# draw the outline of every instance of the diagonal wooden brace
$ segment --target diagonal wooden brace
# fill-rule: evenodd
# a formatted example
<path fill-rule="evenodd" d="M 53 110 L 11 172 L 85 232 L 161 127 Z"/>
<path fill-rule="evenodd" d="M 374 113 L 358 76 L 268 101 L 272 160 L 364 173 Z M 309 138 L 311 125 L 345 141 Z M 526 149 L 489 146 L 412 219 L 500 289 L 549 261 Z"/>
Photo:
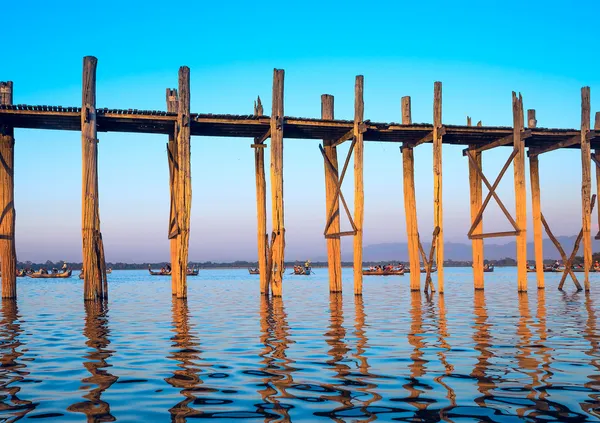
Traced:
<path fill-rule="evenodd" d="M 432 284 L 431 272 L 433 265 L 434 255 L 437 244 L 437 238 L 439 234 L 440 230 L 438 225 L 433 232 L 432 241 L 429 254 L 429 259 L 426 255 L 419 236 L 418 240 L 418 244 L 419 248 L 426 271 L 426 277 L 424 291 L 427 292 L 429 287 L 431 292 L 436 292 L 433 283 Z M 417 270 L 420 272 L 420 269 Z"/>

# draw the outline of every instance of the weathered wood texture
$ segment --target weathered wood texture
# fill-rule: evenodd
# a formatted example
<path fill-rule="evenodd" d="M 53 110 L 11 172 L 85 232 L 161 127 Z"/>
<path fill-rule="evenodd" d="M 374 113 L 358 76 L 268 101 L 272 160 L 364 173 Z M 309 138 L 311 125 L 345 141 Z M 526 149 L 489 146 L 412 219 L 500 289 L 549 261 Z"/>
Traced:
<path fill-rule="evenodd" d="M 187 298 L 187 274 L 192 193 L 191 178 L 191 144 L 190 121 L 190 71 L 188 67 L 183 66 L 179 68 L 178 83 L 179 93 L 176 130 L 177 160 L 178 171 L 176 175 L 175 185 L 177 220 L 179 231 L 177 238 L 177 259 L 172 265 L 172 276 L 177 298 Z"/>
<path fill-rule="evenodd" d="M 354 240 L 354 254 L 353 258 L 354 272 L 354 291 L 355 295 L 362 295 L 362 287 L 363 277 L 362 273 L 363 253 L 363 233 L 364 211 L 364 195 L 363 172 L 364 145 L 362 124 L 364 119 L 364 101 L 363 97 L 364 83 L 364 79 L 362 75 L 357 75 L 355 81 L 355 98 L 354 107 L 355 111 L 354 120 L 354 138 L 355 142 L 354 155 L 355 205 L 354 220 L 357 230 Z"/>
<path fill-rule="evenodd" d="M 532 203 L 533 232 L 534 240 L 537 287 L 542 290 L 545 286 L 544 275 L 543 248 L 541 210 L 541 201 L 539 173 L 539 161 L 537 156 L 533 156 L 529 158 L 530 178 L 531 185 Z"/>
<path fill-rule="evenodd" d="M 597 194 L 600 202 L 600 168 L 597 164 L 595 167 Z M 594 127 L 594 131 L 600 131 L 600 112 L 596 112 L 595 116 Z M 596 234 L 595 238 L 600 240 L 600 206 L 597 207 L 598 219 L 598 226 L 599 230 L 598 234 Z M 600 149 L 596 148 L 594 152 L 595 163 L 600 163 Z"/>
<path fill-rule="evenodd" d="M 17 263 L 15 243 L 15 230 L 16 214 L 14 204 L 14 129 L 7 126 L 0 126 L 0 158 L 2 165 L 0 168 L 0 210 L 2 210 L 0 217 L 0 260 L 2 276 L 2 298 L 16 298 L 17 294 L 16 289 L 16 269 Z M 10 80 L 9 82 L 0 82 L 0 104 L 7 105 L 12 105 L 13 99 L 13 84 Z"/>
<path fill-rule="evenodd" d="M 513 160 L 516 214 L 516 223 L 519 231 L 516 237 L 518 291 L 521 292 L 527 291 L 527 250 L 526 228 L 527 224 L 526 205 L 525 161 L 525 144 L 521 137 L 521 132 L 523 129 L 523 108 L 521 95 L 517 96 L 513 91 L 513 135 L 514 147 L 516 154 Z"/>
<path fill-rule="evenodd" d="M 411 108 L 411 97 L 409 96 L 404 96 L 401 100 L 401 108 L 402 124 L 405 125 L 411 125 L 412 123 Z"/>
<path fill-rule="evenodd" d="M 438 290 L 440 294 L 444 294 L 444 247 L 443 214 L 442 197 L 443 199 L 442 186 L 442 135 L 439 133 L 442 126 L 442 82 L 434 82 L 434 95 L 433 118 L 434 122 L 433 129 L 433 170 L 434 176 L 433 180 L 434 186 L 434 227 L 440 229 L 436 239 L 436 251 Z"/>
<path fill-rule="evenodd" d="M 408 249 L 410 271 L 410 285 L 411 291 L 420 291 L 420 271 L 419 248 L 419 238 L 417 217 L 414 172 L 414 158 L 413 149 L 405 146 L 402 150 L 403 172 L 403 183 L 405 214 Z"/>
<path fill-rule="evenodd" d="M 324 140 L 324 149 L 326 158 L 328 159 L 332 166 L 328 165 L 326 160 L 324 160 L 326 205 L 326 219 L 329 218 L 328 212 L 331 207 L 335 210 L 331 226 L 331 230 L 335 233 L 340 232 L 339 196 L 337 195 L 338 173 L 338 163 L 336 147 L 331 145 L 334 140 Z M 341 241 L 339 237 L 326 238 L 328 259 L 329 287 L 331 293 L 342 291 L 342 282 L 341 277 L 342 273 L 341 258 Z M 330 95 L 321 95 L 321 119 L 334 120 L 334 97 Z"/>
<path fill-rule="evenodd" d="M 98 142 L 96 124 L 96 73 L 97 61 L 95 57 L 88 56 L 84 58 L 83 69 L 82 100 L 81 119 L 82 141 L 82 245 L 83 261 L 82 270 L 84 274 L 84 300 L 94 300 L 106 298 L 108 293 L 104 291 L 106 278 L 102 237 L 100 230 L 97 157 L 98 151 L 97 146 Z"/>
<path fill-rule="evenodd" d="M 178 260 L 177 248 L 179 231 L 176 202 L 177 197 L 176 193 L 179 168 L 177 162 L 178 157 L 176 128 L 168 137 L 167 149 L 169 173 L 170 209 L 169 225 L 168 230 L 168 237 L 170 241 L 170 261 L 172 267 Z M 172 113 L 178 113 L 178 97 L 176 89 L 166 89 L 167 112 Z M 177 288 L 175 282 L 176 278 L 171 276 L 172 293 L 173 297 L 177 295 Z"/>
<path fill-rule="evenodd" d="M 536 111 L 533 109 L 528 109 L 527 111 L 528 125 L 527 123 L 528 128 L 535 128 L 537 125 L 536 115 Z"/>
<path fill-rule="evenodd" d="M 283 95 L 284 97 L 284 70 L 274 69 L 273 76 L 272 105 L 272 111 L 270 123 L 271 141 L 271 153 L 270 176 L 272 203 L 272 230 L 276 235 L 273 246 L 271 290 L 274 296 L 282 296 L 282 281 L 284 270 L 285 231 L 284 218 L 283 161 L 283 128 L 284 106 Z"/>
<path fill-rule="evenodd" d="M 591 116 L 590 105 L 590 87 L 583 87 L 581 90 L 581 146 L 582 168 L 582 220 L 583 242 L 584 272 L 584 287 L 587 292 L 590 288 L 589 271 L 592 265 L 591 223 L 591 207 L 590 203 L 591 195 L 591 154 L 590 141 L 587 136 L 590 130 L 590 120 Z"/>
<path fill-rule="evenodd" d="M 472 160 L 469 160 L 470 204 L 471 222 L 473 223 L 477 217 L 478 213 L 482 206 L 482 180 L 475 166 L 482 168 L 482 152 L 469 151 L 466 153 L 470 155 Z M 474 289 L 484 289 L 484 243 L 483 239 L 472 238 L 472 254 L 474 282 Z M 472 235 L 479 235 L 483 233 L 483 220 L 479 218 L 479 221 L 474 228 Z"/>
<path fill-rule="evenodd" d="M 260 285 L 260 293 L 264 295 L 268 295 L 270 291 L 270 279 L 271 273 L 267 269 L 267 256 L 268 244 L 266 208 L 266 190 L 265 167 L 264 161 L 265 159 L 265 145 L 256 141 L 258 141 L 255 137 L 255 144 L 253 144 L 255 160 L 256 202 L 257 200 L 257 240 L 258 262 Z M 254 112 L 255 116 L 262 116 L 264 110 L 259 96 L 254 107 Z"/>

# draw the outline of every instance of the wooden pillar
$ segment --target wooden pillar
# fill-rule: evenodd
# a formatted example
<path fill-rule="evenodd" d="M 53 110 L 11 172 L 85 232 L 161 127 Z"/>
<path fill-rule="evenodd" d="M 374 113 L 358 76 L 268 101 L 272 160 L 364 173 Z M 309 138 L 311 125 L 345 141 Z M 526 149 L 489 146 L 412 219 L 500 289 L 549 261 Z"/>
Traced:
<path fill-rule="evenodd" d="M 179 229 L 177 219 L 177 214 L 176 201 L 177 197 L 176 193 L 179 168 L 177 164 L 178 155 L 177 144 L 176 125 L 174 125 L 173 132 L 169 135 L 167 147 L 169 170 L 170 206 L 170 217 L 169 222 L 168 237 L 170 241 L 170 261 L 172 268 L 178 260 L 177 245 L 178 241 Z M 178 97 L 176 89 L 166 89 L 167 113 L 178 113 Z M 177 296 L 177 287 L 175 282 L 176 278 L 172 275 L 171 279 L 172 285 L 172 295 Z"/>
<path fill-rule="evenodd" d="M 474 167 L 473 163 L 469 159 L 470 205 L 471 222 L 475 220 L 482 205 L 482 180 L 479 174 Z M 472 254 L 474 282 L 474 290 L 484 289 L 484 239 L 472 239 Z M 482 156 L 481 152 L 469 151 L 466 153 L 470 155 L 479 168 L 482 168 Z M 473 231 L 473 235 L 481 234 L 483 231 L 483 220 L 482 218 Z"/>
<path fill-rule="evenodd" d="M 177 257 L 172 266 L 172 276 L 177 298 L 187 298 L 187 280 L 186 275 L 188 264 L 189 234 L 192 194 L 191 187 L 191 152 L 190 145 L 191 141 L 190 120 L 190 69 L 183 65 L 179 70 L 178 82 L 179 90 L 176 143 L 177 153 L 177 163 L 180 170 L 176 173 L 175 190 L 176 198 L 177 222 L 179 229 L 179 234 L 177 238 Z"/>
<path fill-rule="evenodd" d="M 596 164 L 595 169 L 596 178 L 597 192 L 597 200 L 600 204 L 600 169 Z M 594 129 L 596 131 L 600 131 L 600 112 L 596 112 L 595 116 Z M 597 162 L 600 162 L 600 149 L 595 149 L 594 152 L 595 158 Z M 600 206 L 597 206 L 598 220 L 598 224 L 599 232 L 600 234 Z"/>
<path fill-rule="evenodd" d="M 271 154 L 270 177 L 272 201 L 272 229 L 275 236 L 272 252 L 272 272 L 271 289 L 274 296 L 282 296 L 282 280 L 285 266 L 284 261 L 285 238 L 283 184 L 283 140 L 284 106 L 283 98 L 284 94 L 284 70 L 274 69 L 273 78 L 272 103 L 272 112 L 270 124 L 271 134 Z"/>
<path fill-rule="evenodd" d="M 583 87 L 581 90 L 581 146 L 582 168 L 582 218 L 583 240 L 584 272 L 584 286 L 586 291 L 590 291 L 589 272 L 592 265 L 591 223 L 591 158 L 590 141 L 587 136 L 590 129 L 590 87 Z"/>
<path fill-rule="evenodd" d="M 535 255 L 537 285 L 538 289 L 544 289 L 545 285 L 543 267 L 544 269 L 543 256 L 543 242 L 542 233 L 541 210 L 541 200 L 539 174 L 539 164 L 538 155 L 529 157 L 531 189 L 532 197 L 532 206 L 533 228 Z M 528 121 L 528 128 L 534 128 L 538 125 L 535 115 L 535 110 L 530 109 L 527 111 Z"/>
<path fill-rule="evenodd" d="M 354 240 L 354 255 L 353 259 L 354 275 L 354 295 L 362 295 L 362 275 L 363 253 L 363 233 L 364 209 L 363 161 L 364 151 L 363 131 L 362 127 L 364 118 L 364 101 L 363 97 L 364 79 L 363 75 L 357 75 L 355 81 L 355 99 L 354 106 L 355 110 L 354 121 L 354 138 L 356 142 L 354 152 L 354 157 L 355 201 L 354 219 L 357 230 Z"/>
<path fill-rule="evenodd" d="M 521 94 L 518 98 L 514 91 L 512 95 L 513 111 L 513 133 L 514 147 L 517 151 L 513 162 L 514 168 L 515 201 L 516 207 L 516 222 L 520 231 L 516 238 L 518 281 L 518 291 L 523 292 L 527 291 L 527 248 L 526 227 L 527 223 L 526 208 L 525 158 L 524 141 L 521 137 L 521 132 L 523 128 L 523 112 L 522 99 Z"/>
<path fill-rule="evenodd" d="M 410 285 L 411 291 L 420 291 L 420 269 L 418 224 L 417 220 L 415 187 L 414 178 L 414 156 L 412 147 L 403 146 L 401 150 L 403 162 L 403 184 L 407 239 L 410 270 Z M 401 107 L 402 125 L 412 125 L 411 114 L 411 100 L 408 95 L 402 98 Z"/>
<path fill-rule="evenodd" d="M 442 138 L 440 131 L 442 124 L 442 82 L 434 82 L 434 102 L 433 147 L 434 193 L 434 227 L 439 227 L 439 232 L 436 243 L 436 255 L 438 287 L 439 294 L 444 294 L 444 270 L 443 266 L 444 260 L 443 213 L 442 200 Z"/>
<path fill-rule="evenodd" d="M 255 156 L 255 172 L 256 190 L 257 212 L 257 240 L 258 264 L 260 283 L 260 293 L 264 295 L 269 295 L 270 274 L 267 268 L 267 247 L 268 241 L 266 219 L 266 185 L 264 163 L 266 145 L 262 143 L 258 144 L 253 144 Z M 259 96 L 255 105 L 255 116 L 263 116 L 263 109 Z"/>
<path fill-rule="evenodd" d="M 14 129 L 10 127 L 0 127 L 0 156 L 3 166 L 0 166 L 0 210 L 2 210 L 2 217 L 0 221 L 0 257 L 2 285 L 2 298 L 16 298 L 16 271 L 17 264 L 15 242 L 15 225 L 16 215 L 14 205 Z M 0 82 L 0 104 L 7 105 L 12 105 L 13 99 L 13 83 L 9 81 L 7 82 Z"/>
<path fill-rule="evenodd" d="M 83 73 L 81 122 L 82 134 L 82 217 L 83 263 L 82 270 L 84 274 L 84 300 L 95 300 L 107 297 L 105 280 L 106 276 L 105 269 L 103 246 L 100 228 L 97 159 L 97 143 L 98 145 L 96 122 L 96 73 L 97 61 L 95 57 L 88 56 L 84 58 Z"/>
<path fill-rule="evenodd" d="M 331 145 L 333 140 L 324 140 L 323 144 L 324 146 L 325 155 L 335 169 L 333 170 L 324 162 L 325 171 L 326 219 L 332 203 L 337 211 L 334 215 L 331 226 L 331 230 L 335 233 L 340 232 L 339 199 L 336 195 L 336 191 L 338 180 L 338 164 L 336 147 Z M 327 245 L 329 280 L 329 285 L 330 293 L 342 292 L 341 242 L 340 237 L 326 239 Z M 321 119 L 334 120 L 334 96 L 325 94 L 321 96 Z"/>

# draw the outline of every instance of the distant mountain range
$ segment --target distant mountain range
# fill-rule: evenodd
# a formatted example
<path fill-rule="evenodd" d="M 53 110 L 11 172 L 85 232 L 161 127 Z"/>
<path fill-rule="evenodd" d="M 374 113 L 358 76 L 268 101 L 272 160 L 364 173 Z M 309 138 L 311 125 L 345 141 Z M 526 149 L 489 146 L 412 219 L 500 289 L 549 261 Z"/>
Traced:
<path fill-rule="evenodd" d="M 365 246 L 363 252 L 363 261 L 408 261 L 408 256 L 407 243 L 380 243 Z M 516 243 L 514 240 L 505 244 L 494 244 L 488 243 L 484 245 L 484 258 L 490 260 L 497 260 L 507 258 L 516 258 Z M 444 245 L 444 254 L 446 260 L 466 261 L 472 260 L 471 244 L 447 242 Z M 561 259 L 560 255 L 556 248 L 550 239 L 544 239 L 543 244 L 543 253 L 544 259 Z M 577 236 L 562 236 L 557 238 L 568 256 L 570 255 Z M 534 260 L 534 247 L 533 242 L 527 243 L 528 259 Z M 352 250 L 346 252 L 342 251 L 342 261 L 352 261 Z M 592 252 L 600 251 L 600 241 L 592 240 Z M 424 243 L 423 248 L 428 252 L 430 247 L 430 243 Z M 326 261 L 327 257 L 319 257 L 318 261 Z M 581 245 L 577 255 L 581 255 L 583 246 Z"/>

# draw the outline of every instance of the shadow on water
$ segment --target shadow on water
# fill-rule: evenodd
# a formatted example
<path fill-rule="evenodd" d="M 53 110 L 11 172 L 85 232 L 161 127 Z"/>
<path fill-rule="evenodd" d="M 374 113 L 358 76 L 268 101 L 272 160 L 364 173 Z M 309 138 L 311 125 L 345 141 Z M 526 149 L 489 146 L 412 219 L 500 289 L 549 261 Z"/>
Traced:
<path fill-rule="evenodd" d="M 170 409 L 169 410 L 173 422 L 185 422 L 188 417 L 200 417 L 203 413 L 191 407 L 197 400 L 197 393 L 201 390 L 199 386 L 203 383 L 199 376 L 201 370 L 197 363 L 201 358 L 201 351 L 198 347 L 200 344 L 196 336 L 193 335 L 193 328 L 190 324 L 189 319 L 189 311 L 186 299 L 182 299 L 172 298 L 172 322 L 174 335 L 171 338 L 173 351 L 169 358 L 178 362 L 177 366 L 179 369 L 174 371 L 172 376 L 164 380 L 175 388 L 179 389 L 184 399 Z"/>
<path fill-rule="evenodd" d="M 21 389 L 18 382 L 23 382 L 29 374 L 24 359 L 21 359 L 24 353 L 22 352 L 24 345 L 19 338 L 22 331 L 19 321 L 18 309 L 16 300 L 12 299 L 2 299 L 2 309 L 1 307 L 2 319 L 0 322 L 0 361 L 1 365 L 0 374 L 0 421 L 13 422 L 22 418 L 35 409 L 37 404 L 30 401 L 20 399 L 18 395 Z"/>
<path fill-rule="evenodd" d="M 84 334 L 87 339 L 86 345 L 92 350 L 85 355 L 83 365 L 92 376 L 82 379 L 83 389 L 89 389 L 90 385 L 97 387 L 89 390 L 89 393 L 83 396 L 86 400 L 73 404 L 67 408 L 68 411 L 86 414 L 87 422 L 111 422 L 116 421 L 110 410 L 110 405 L 106 402 L 101 400 L 102 393 L 117 381 L 118 377 L 113 375 L 106 370 L 113 366 L 106 361 L 114 354 L 113 350 L 108 349 L 110 330 L 108 326 L 108 311 L 107 302 L 86 301 L 84 305 L 85 309 L 85 315 Z"/>

